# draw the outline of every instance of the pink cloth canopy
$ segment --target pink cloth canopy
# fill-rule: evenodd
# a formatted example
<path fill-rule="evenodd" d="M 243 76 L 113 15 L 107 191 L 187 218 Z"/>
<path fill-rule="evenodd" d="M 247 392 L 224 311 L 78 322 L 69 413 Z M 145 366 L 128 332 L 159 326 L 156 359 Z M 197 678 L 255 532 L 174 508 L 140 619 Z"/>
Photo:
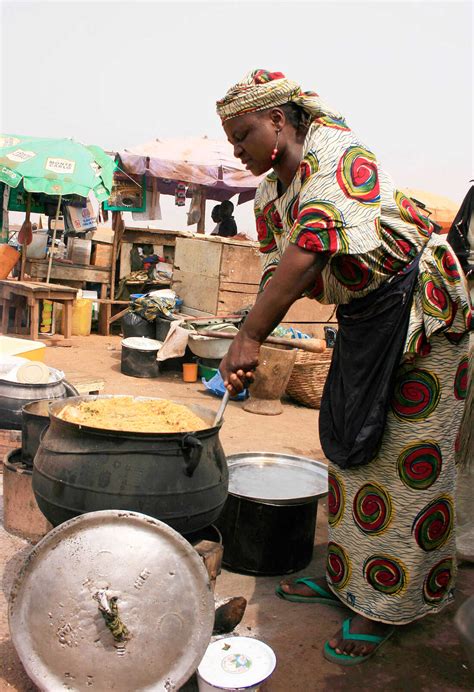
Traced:
<path fill-rule="evenodd" d="M 163 140 L 156 140 L 129 148 L 119 152 L 123 170 L 129 174 L 141 175 L 145 174 L 158 178 L 158 189 L 165 194 L 174 194 L 177 182 L 204 186 L 207 199 L 222 201 L 239 193 L 239 204 L 252 199 L 261 178 L 254 177 L 233 154 L 233 147 L 225 140 L 189 137 Z"/>

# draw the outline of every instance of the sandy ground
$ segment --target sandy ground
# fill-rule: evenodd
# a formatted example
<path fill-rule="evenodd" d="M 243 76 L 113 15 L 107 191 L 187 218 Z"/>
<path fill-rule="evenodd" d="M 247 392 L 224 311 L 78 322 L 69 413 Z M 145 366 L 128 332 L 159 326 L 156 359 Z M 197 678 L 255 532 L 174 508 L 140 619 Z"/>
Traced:
<path fill-rule="evenodd" d="M 221 599 L 241 595 L 248 599 L 247 611 L 237 633 L 260 637 L 274 649 L 278 662 L 276 671 L 264 688 L 266 692 L 299 692 L 326 690 L 355 690 L 369 687 L 374 690 L 454 691 L 474 689 L 474 680 L 467 667 L 467 662 L 452 621 L 457 608 L 474 590 L 474 568 L 462 565 L 459 572 L 456 603 L 437 617 L 429 617 L 400 629 L 373 659 L 361 666 L 344 668 L 326 662 L 321 653 L 325 640 L 337 630 L 346 614 L 342 610 L 314 604 L 294 604 L 275 598 L 274 591 L 278 578 L 244 576 L 224 570 L 217 580 L 216 598 Z M 139 380 L 120 374 L 120 339 L 116 336 L 106 338 L 93 335 L 85 338 L 76 337 L 72 348 L 47 347 L 46 362 L 65 371 L 80 371 L 106 380 L 105 393 L 121 393 L 157 396 L 203 404 L 215 410 L 219 401 L 206 393 L 201 383 L 184 385 L 179 374 L 171 374 L 152 380 Z M 239 403 L 230 402 L 220 438 L 227 454 L 257 450 L 299 454 L 323 460 L 318 438 L 317 412 L 285 402 L 283 414 L 274 418 L 245 413 Z M 3 575 L 0 596 L 0 690 L 32 691 L 36 689 L 27 677 L 11 643 L 7 620 L 7 598 L 12 581 L 29 549 L 28 543 L 0 529 L 0 562 Z M 326 539 L 326 504 L 320 501 L 313 562 L 304 571 L 305 575 L 322 574 Z"/>

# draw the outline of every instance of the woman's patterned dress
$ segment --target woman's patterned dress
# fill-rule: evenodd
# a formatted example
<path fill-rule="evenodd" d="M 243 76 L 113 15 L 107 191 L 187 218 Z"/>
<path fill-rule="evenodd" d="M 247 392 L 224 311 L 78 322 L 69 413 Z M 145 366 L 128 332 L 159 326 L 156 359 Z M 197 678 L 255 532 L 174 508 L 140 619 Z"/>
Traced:
<path fill-rule="evenodd" d="M 380 451 L 371 464 L 346 471 L 329 464 L 329 536 L 327 560 L 327 577 L 330 588 L 356 612 L 385 623 L 404 624 L 443 608 L 452 598 L 455 573 L 455 479 L 454 450 L 467 388 L 467 334 L 472 316 L 466 285 L 456 258 L 444 238 L 433 232 L 433 225 L 378 167 L 374 154 L 363 145 L 343 121 L 326 118 L 315 120 L 306 138 L 302 163 L 289 188 L 278 198 L 276 174 L 270 173 L 259 187 L 255 202 L 257 227 L 263 262 L 262 289 L 270 279 L 289 242 L 311 251 L 328 253 L 330 258 L 318 282 L 307 295 L 327 304 L 342 304 L 369 293 L 403 269 L 421 251 L 419 274 L 414 294 L 407 337 Z"/>

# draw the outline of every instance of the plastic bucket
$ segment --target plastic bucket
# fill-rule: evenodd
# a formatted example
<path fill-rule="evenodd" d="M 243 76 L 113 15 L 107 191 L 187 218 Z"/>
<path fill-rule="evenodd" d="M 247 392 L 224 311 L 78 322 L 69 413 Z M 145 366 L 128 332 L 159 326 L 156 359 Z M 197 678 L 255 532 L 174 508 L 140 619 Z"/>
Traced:
<path fill-rule="evenodd" d="M 13 268 L 20 258 L 20 253 L 11 246 L 7 244 L 0 244 L 0 280 L 6 279 L 10 273 Z"/>
<path fill-rule="evenodd" d="M 43 259 L 47 256 L 48 230 L 38 230 L 33 232 L 32 238 L 32 242 L 27 247 L 26 254 L 27 258 L 32 259 Z"/>
<path fill-rule="evenodd" d="M 211 379 L 217 374 L 218 368 L 210 367 L 206 365 L 199 361 L 198 362 L 198 374 L 200 378 L 204 378 L 207 382 Z"/>
<path fill-rule="evenodd" d="M 197 381 L 198 373 L 198 367 L 197 363 L 183 363 L 183 381 L 186 382 L 192 383 Z"/>
<path fill-rule="evenodd" d="M 72 302 L 72 336 L 90 336 L 92 325 L 93 300 L 86 298 L 80 298 Z M 65 312 L 61 304 L 55 304 L 55 313 L 57 324 L 59 321 L 60 327 L 60 333 L 65 334 Z"/>
<path fill-rule="evenodd" d="M 261 684 L 270 677 L 276 665 L 276 658 L 272 649 L 267 645 L 259 640 L 248 637 L 229 637 L 215 641 L 210 644 L 198 668 L 198 688 L 200 692 L 233 691 L 243 691 L 247 692 L 259 690 Z"/>

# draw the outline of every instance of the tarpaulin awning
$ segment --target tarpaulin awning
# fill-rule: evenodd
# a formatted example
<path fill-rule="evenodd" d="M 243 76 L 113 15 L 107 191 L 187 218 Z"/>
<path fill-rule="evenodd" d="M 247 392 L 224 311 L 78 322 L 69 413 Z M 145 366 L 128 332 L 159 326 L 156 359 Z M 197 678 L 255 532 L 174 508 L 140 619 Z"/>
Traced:
<path fill-rule="evenodd" d="M 128 174 L 141 175 L 146 174 L 158 179 L 158 190 L 165 194 L 175 194 L 176 184 L 180 182 L 205 187 L 207 199 L 222 201 L 239 193 L 239 204 L 252 199 L 261 179 L 251 174 L 233 154 L 233 148 L 227 141 L 206 138 L 190 137 L 161 140 L 157 139 L 119 152 L 122 168 Z"/>

